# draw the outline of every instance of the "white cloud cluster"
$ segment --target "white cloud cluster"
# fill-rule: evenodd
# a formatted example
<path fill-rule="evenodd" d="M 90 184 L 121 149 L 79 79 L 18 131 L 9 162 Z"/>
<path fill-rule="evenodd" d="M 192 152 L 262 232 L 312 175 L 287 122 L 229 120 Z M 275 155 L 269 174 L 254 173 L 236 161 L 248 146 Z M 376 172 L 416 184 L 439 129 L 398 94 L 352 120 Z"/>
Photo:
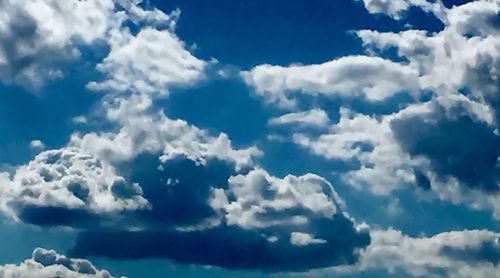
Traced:
<path fill-rule="evenodd" d="M 207 131 L 193 126 L 182 120 L 173 120 L 165 116 L 162 110 L 153 114 L 146 112 L 151 108 L 152 102 L 151 96 L 137 95 L 127 98 L 117 98 L 106 107 L 107 119 L 121 127 L 118 132 L 100 133 L 93 132 L 82 135 L 77 134 L 73 135 L 70 144 L 77 146 L 102 158 L 114 162 L 127 161 L 142 153 L 160 154 L 162 162 L 178 157 L 185 157 L 204 165 L 207 159 L 216 158 L 234 163 L 237 169 L 253 165 L 253 157 L 258 156 L 262 153 L 255 147 L 243 149 L 234 149 L 228 136 L 222 133 L 215 137 L 210 135 Z"/>
<path fill-rule="evenodd" d="M 437 15 L 445 25 L 444 30 L 432 34 L 419 30 L 383 33 L 370 30 L 363 30 L 356 32 L 370 53 L 384 55 L 386 50 L 395 49 L 404 62 L 392 62 L 373 57 L 390 65 L 390 71 L 403 67 L 412 74 L 412 86 L 408 86 L 403 78 L 394 79 L 380 73 L 362 77 L 370 81 L 374 75 L 374 88 L 381 88 L 386 94 L 395 91 L 387 90 L 387 83 L 398 88 L 406 86 L 420 92 L 430 91 L 434 94 L 429 102 L 411 104 L 390 115 L 363 115 L 341 107 L 339 122 L 331 126 L 328 132 L 318 136 L 303 132 L 294 134 L 293 141 L 314 153 L 329 159 L 360 162 L 360 168 L 342 174 L 345 182 L 359 188 L 367 186 L 374 194 L 385 195 L 406 185 L 417 185 L 421 188 L 434 191 L 439 198 L 457 204 L 466 204 L 475 209 L 488 209 L 494 212 L 495 217 L 500 217 L 498 194 L 490 194 L 498 191 L 500 184 L 498 174 L 498 131 L 500 115 L 499 96 L 500 34 L 497 21 L 500 10 L 500 1 L 482 0 L 447 9 L 440 3 L 432 3 L 425 1 L 364 1 L 371 12 L 384 12 L 394 16 L 414 5 Z M 301 92 L 320 91 L 322 87 L 315 87 L 311 84 L 330 84 L 324 78 L 322 83 L 315 82 L 323 75 L 330 73 L 325 69 L 309 78 L 307 73 L 296 74 L 297 67 L 293 66 L 289 68 L 280 68 L 284 73 L 276 78 L 259 77 L 255 87 L 258 92 L 280 92 L 284 97 L 283 88 Z M 353 80 L 346 77 L 334 83 L 334 87 Z M 476 141 L 468 141 L 470 133 L 475 133 Z M 259 70 L 270 68 L 266 64 Z M 357 82 L 356 87 L 367 83 Z M 344 88 L 344 93 L 349 93 L 349 89 Z M 475 164 L 467 165 L 473 159 Z M 371 67 L 366 59 L 366 67 Z M 258 72 L 259 66 L 252 71 Z"/>
<path fill-rule="evenodd" d="M 20 166 L 10 178 L 4 173 L 0 193 L 2 209 L 15 217 L 23 213 L 24 208 L 37 207 L 55 207 L 69 209 L 78 209 L 97 214 L 106 213 L 114 213 L 127 210 L 135 210 L 147 207 L 148 203 L 142 196 L 141 188 L 135 184 L 128 184 L 124 178 L 116 174 L 114 168 L 104 161 L 98 159 L 93 155 L 75 147 L 67 147 L 57 150 L 48 150 L 41 153 L 26 165 Z"/>
<path fill-rule="evenodd" d="M 22 85 L 40 87 L 46 79 L 59 78 L 63 73 L 56 68 L 58 62 L 74 59 L 79 56 L 78 44 L 90 44 L 98 40 L 104 39 L 109 29 L 116 28 L 121 22 L 121 16 L 114 13 L 115 6 L 112 0 L 97 1 L 99 0 L 81 1 L 74 0 L 66 1 L 40 0 L 17 1 L 13 0 L 5 0 L 0 3 L 0 51 L 0 80 L 7 83 L 17 83 Z"/>
<path fill-rule="evenodd" d="M 106 270 L 98 270 L 90 261 L 82 259 L 73 259 L 59 254 L 52 250 L 48 250 L 41 248 L 36 248 L 33 252 L 32 258 L 28 259 L 17 265 L 9 264 L 0 266 L 0 277 L 5 278 L 30 278 L 34 277 L 41 278 L 51 278 L 55 277 L 64 278 L 112 278 L 113 276 Z"/>
<path fill-rule="evenodd" d="M 500 32 L 494 20 L 500 11 L 500 2 L 492 0 L 483 0 L 469 3 L 446 10 L 446 24 L 444 30 L 434 34 L 429 34 L 425 31 L 415 30 L 402 31 L 398 33 L 389 32 L 385 33 L 369 30 L 362 30 L 357 32 L 358 36 L 363 40 L 364 46 L 374 51 L 381 51 L 394 47 L 398 50 L 398 55 L 408 60 L 411 68 L 418 70 L 422 89 L 429 89 L 438 94 L 454 94 L 460 89 L 466 87 L 471 88 L 471 93 L 480 100 L 498 92 L 498 81 L 500 60 Z"/>
<path fill-rule="evenodd" d="M 270 175 L 262 169 L 255 169 L 244 175 L 233 176 L 229 180 L 229 188 L 223 192 L 214 192 L 214 199 L 210 202 L 215 209 L 221 209 L 225 219 L 229 225 L 237 225 L 245 229 L 260 228 L 283 225 L 300 225 L 307 224 L 309 220 L 313 216 L 330 219 L 337 213 L 341 213 L 343 202 L 327 180 L 314 174 L 309 174 L 298 176 L 289 175 L 282 179 Z M 290 212 L 304 210 L 299 214 Z"/>
<path fill-rule="evenodd" d="M 452 95 L 444 97 L 438 97 L 429 102 L 411 105 L 404 109 L 389 115 L 374 117 L 353 112 L 341 107 L 339 122 L 330 127 L 328 132 L 317 137 L 302 133 L 295 133 L 293 137 L 294 142 L 309 149 L 314 154 L 333 160 L 356 161 L 360 163 L 359 169 L 349 171 L 342 174 L 344 182 L 358 188 L 367 188 L 372 192 L 378 195 L 389 195 L 392 191 L 404 188 L 409 185 L 422 186 L 421 178 L 428 179 L 427 189 L 432 189 L 440 199 L 450 201 L 456 204 L 465 204 L 477 209 L 491 209 L 497 216 L 500 211 L 498 195 L 478 190 L 481 180 L 475 180 L 471 182 L 458 179 L 455 172 L 445 172 L 444 167 L 453 167 L 456 160 L 467 162 L 460 157 L 450 157 L 444 166 L 440 168 L 432 167 L 432 160 L 437 158 L 428 156 L 423 153 L 419 155 L 409 153 L 404 147 L 404 140 L 399 138 L 401 133 L 411 134 L 411 130 L 423 130 L 425 126 L 416 122 L 410 122 L 414 119 L 420 119 L 435 127 L 428 132 L 437 132 L 436 128 L 447 132 L 444 125 L 450 122 L 456 122 L 457 127 L 461 126 L 460 133 L 455 136 L 467 136 L 474 126 L 461 123 L 465 113 L 466 117 L 479 126 L 484 126 L 485 134 L 493 121 L 492 114 L 489 107 L 472 101 L 463 96 L 457 95 Z M 477 148 L 473 149 L 466 143 L 462 144 L 460 138 L 456 138 L 449 142 L 442 143 L 435 134 L 432 144 L 457 144 L 455 154 L 474 155 L 494 154 L 496 146 L 488 141 L 498 140 L 491 126 L 489 135 L 476 133 L 478 140 L 484 140 L 483 145 L 479 144 Z M 480 159 L 487 160 L 487 157 L 480 157 L 475 163 L 479 165 Z M 395 123 L 402 122 L 401 130 Z M 474 172 L 472 165 L 467 171 Z M 414 141 L 423 140 L 425 138 L 415 138 Z M 421 136 L 430 136 L 423 132 Z M 481 165 L 482 169 L 490 165 Z M 486 179 L 486 172 L 482 178 Z"/>
<path fill-rule="evenodd" d="M 371 101 L 380 101 L 399 92 L 413 92 L 419 89 L 417 72 L 410 67 L 377 57 L 361 56 L 347 56 L 321 64 L 311 65 L 292 65 L 288 67 L 267 65 L 260 65 L 241 74 L 247 84 L 255 88 L 256 93 L 269 103 L 275 103 L 283 107 L 292 107 L 297 103 L 293 96 L 296 94 L 337 96 L 350 97 L 361 97 Z"/>
<path fill-rule="evenodd" d="M 122 28 L 122 24 L 129 20 L 137 24 L 145 23 L 173 28 L 180 11 L 175 11 L 169 15 L 157 9 L 147 10 L 140 7 L 142 0 L 127 1 L 119 0 L 88 0 L 84 1 L 76 0 L 61 1 L 51 0 L 29 0 L 25 1 L 5 0 L 0 3 L 0 65 L 0 80 L 5 83 L 11 83 L 31 87 L 41 87 L 46 80 L 62 78 L 64 74 L 59 68 L 61 63 L 74 60 L 80 57 L 80 47 L 90 47 L 99 42 L 109 44 L 116 54 L 112 56 L 116 58 L 128 50 L 116 51 L 131 41 L 136 41 L 135 46 L 128 47 L 140 51 L 151 51 L 155 48 L 145 49 L 140 43 L 141 39 L 147 39 L 162 43 L 169 40 L 168 31 L 163 32 L 163 37 L 158 35 L 145 33 L 141 35 L 138 41 L 125 32 L 129 28 Z M 110 59 L 98 68 L 106 71 L 112 66 Z"/>
<path fill-rule="evenodd" d="M 87 87 L 93 90 L 105 90 L 118 92 L 123 91 L 131 91 L 135 93 L 168 93 L 167 87 L 174 85 L 188 85 L 200 78 L 206 62 L 198 59 L 185 49 L 184 44 L 169 30 L 160 30 L 146 26 L 136 36 L 127 31 L 113 32 L 109 41 L 111 50 L 107 57 L 97 66 L 97 70 L 105 73 L 108 79 L 101 82 L 90 82 Z"/>

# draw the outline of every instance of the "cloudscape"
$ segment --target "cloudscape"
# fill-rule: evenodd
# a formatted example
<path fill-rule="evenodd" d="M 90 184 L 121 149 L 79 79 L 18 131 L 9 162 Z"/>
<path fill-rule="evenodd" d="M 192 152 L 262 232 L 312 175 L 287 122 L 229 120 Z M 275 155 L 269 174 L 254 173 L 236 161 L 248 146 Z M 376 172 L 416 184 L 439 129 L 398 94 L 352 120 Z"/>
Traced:
<path fill-rule="evenodd" d="M 219 0 L 0 0 L 0 278 L 225 277 L 500 277 L 500 0 Z"/>

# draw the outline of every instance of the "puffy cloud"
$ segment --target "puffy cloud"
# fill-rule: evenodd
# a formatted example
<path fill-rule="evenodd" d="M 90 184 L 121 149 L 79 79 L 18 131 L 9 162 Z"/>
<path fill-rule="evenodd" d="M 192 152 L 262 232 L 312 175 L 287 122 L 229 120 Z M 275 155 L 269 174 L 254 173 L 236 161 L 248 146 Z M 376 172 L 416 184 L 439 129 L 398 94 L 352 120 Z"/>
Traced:
<path fill-rule="evenodd" d="M 45 144 L 40 140 L 32 140 L 29 145 L 31 149 L 36 150 L 42 150 L 46 148 Z"/>
<path fill-rule="evenodd" d="M 437 175 L 436 179 L 443 179 L 447 176 L 452 176 L 468 187 L 475 188 L 488 192 L 495 192 L 499 191 L 500 176 L 498 159 L 500 155 L 500 137 L 495 132 L 493 127 L 484 122 L 478 122 L 466 112 L 457 107 L 448 115 L 443 107 L 436 107 L 433 111 L 392 120 L 391 127 L 396 140 L 405 152 L 413 158 L 424 157 L 429 161 L 429 166 Z"/>
<path fill-rule="evenodd" d="M 0 266 L 0 276 L 4 278 L 29 278 L 33 277 L 46 278 L 60 277 L 61 278 L 112 278 L 113 276 L 106 270 L 98 270 L 90 261 L 82 259 L 73 259 L 59 254 L 52 250 L 48 250 L 41 248 L 36 248 L 33 252 L 32 258 L 25 261 L 17 265 L 8 264 L 6 265 Z"/>
<path fill-rule="evenodd" d="M 363 0 L 363 3 L 368 11 L 371 13 L 382 13 L 392 17 L 396 19 L 401 19 L 402 15 L 412 6 L 418 7 L 428 12 L 432 12 L 439 16 L 443 15 L 444 7 L 441 3 L 441 1 L 435 1 L 435 3 L 430 2 L 426 0 Z"/>
<path fill-rule="evenodd" d="M 174 29 L 177 20 L 180 14 L 180 10 L 176 10 L 169 14 L 167 14 L 160 10 L 156 8 L 148 9 L 146 10 L 139 6 L 145 1 L 141 0 L 116 0 L 117 3 L 126 11 L 128 16 L 127 18 L 137 25 L 144 24 L 151 26 L 164 27 Z"/>
<path fill-rule="evenodd" d="M 344 57 L 321 64 L 311 65 L 292 65 L 288 67 L 267 65 L 259 65 L 249 71 L 240 73 L 247 84 L 255 88 L 256 94 L 262 97 L 269 103 L 276 103 L 281 106 L 286 107 L 294 106 L 296 101 L 293 96 L 297 94 L 337 96 L 350 97 L 362 97 L 370 101 L 380 101 L 401 92 L 415 92 L 419 87 L 417 71 L 404 65 L 377 57 L 359 56 Z"/>
<path fill-rule="evenodd" d="M 116 174 L 113 167 L 89 153 L 75 147 L 67 147 L 62 149 L 45 151 L 36 156 L 31 162 L 18 168 L 12 177 L 5 177 L 1 190 L 1 203 L 4 210 L 14 217 L 26 222 L 41 225 L 85 225 L 87 221 L 93 221 L 101 215 L 112 214 L 130 210 L 135 210 L 147 207 L 148 203 L 141 195 L 142 191 L 138 185 L 127 183 L 124 178 Z"/>
<path fill-rule="evenodd" d="M 313 127 L 322 128 L 328 125 L 330 120 L 326 112 L 320 109 L 316 108 L 307 111 L 291 113 L 286 114 L 275 118 L 271 118 L 269 121 L 269 125 L 273 126 L 286 125 L 302 127 L 306 128 L 307 127 Z"/>
<path fill-rule="evenodd" d="M 446 10 L 445 29 L 435 34 L 429 34 L 424 31 L 410 30 L 397 33 L 384 33 L 368 30 L 363 30 L 356 32 L 366 47 L 373 51 L 382 52 L 391 48 L 396 48 L 399 56 L 407 60 L 410 67 L 415 69 L 419 72 L 422 89 L 431 90 L 440 95 L 447 94 L 455 94 L 466 87 L 469 91 L 468 97 L 476 101 L 488 104 L 498 112 L 498 100 L 500 55 L 500 50 L 497 46 L 500 42 L 500 33 L 498 29 L 498 20 L 500 9 L 500 3 L 496 1 L 482 0 L 484 1 L 475 1 Z"/>
<path fill-rule="evenodd" d="M 78 44 L 89 44 L 97 40 L 104 39 L 106 32 L 120 22 L 120 17 L 114 13 L 114 4 L 112 0 L 98 1 L 66 1 L 62 2 L 49 0 L 41 1 L 37 0 L 19 1 L 5 0 L 0 3 L 1 8 L 0 15 L 0 72 L 0 79 L 6 83 L 16 83 L 28 86 L 41 86 L 44 80 L 61 77 L 62 73 L 57 68 L 56 63 L 73 59 L 79 57 Z"/>
<path fill-rule="evenodd" d="M 234 162 L 237 168 L 253 165 L 253 157 L 258 156 L 262 153 L 255 147 L 243 149 L 234 149 L 228 136 L 222 132 L 217 136 L 212 136 L 205 130 L 193 126 L 182 120 L 173 120 L 169 118 L 161 111 L 149 113 L 152 103 L 150 96 L 140 95 L 134 95 L 128 98 L 122 97 L 114 99 L 105 106 L 107 120 L 120 126 L 119 132 L 97 133 L 93 132 L 82 135 L 74 134 L 69 145 L 78 146 L 98 156 L 114 162 L 127 161 L 142 153 L 160 153 L 162 161 L 164 161 L 178 157 L 186 157 L 203 165 L 207 159 L 214 158 Z"/>
<path fill-rule="evenodd" d="M 176 11 L 169 15 L 157 9 L 146 10 L 139 6 L 142 1 L 138 0 L 131 1 L 95 0 L 82 1 L 78 0 L 61 1 L 49 0 L 33 0 L 21 1 L 5 0 L 0 3 L 0 64 L 0 80 L 5 83 L 14 83 L 25 86 L 34 87 L 41 87 L 46 80 L 62 78 L 64 74 L 59 68 L 59 64 L 80 58 L 80 48 L 91 46 L 95 43 L 102 42 L 109 44 L 114 49 L 132 40 L 131 35 L 126 32 L 129 28 L 121 28 L 122 24 L 129 20 L 140 26 L 142 23 L 173 28 L 180 12 Z M 165 38 L 157 38 L 153 35 L 143 34 L 141 38 L 165 42 Z M 99 69 L 106 70 L 106 65 L 100 65 Z M 136 50 L 141 51 L 140 43 Z M 107 64 L 111 63 L 108 58 Z"/>
<path fill-rule="evenodd" d="M 485 230 L 470 230 L 446 232 L 430 237 L 410 237 L 397 230 L 391 229 L 371 232 L 372 241 L 369 247 L 362 251 L 361 259 L 357 270 L 380 269 L 385 269 L 390 273 L 401 271 L 415 277 L 497 277 L 499 272 L 500 246 L 499 242 L 500 234 Z"/>
<path fill-rule="evenodd" d="M 215 214 L 205 214 L 204 217 L 219 217 L 218 221 L 212 221 L 210 225 L 197 225 L 169 230 L 165 226 L 129 231 L 121 229 L 103 230 L 93 230 L 80 234 L 72 253 L 81 256 L 104 256 L 123 259 L 138 258 L 166 258 L 182 263 L 190 263 L 240 269 L 258 269 L 268 271 L 303 271 L 313 268 L 356 263 L 359 250 L 366 247 L 370 241 L 367 231 L 356 227 L 353 222 L 344 212 L 341 202 L 329 182 L 318 176 L 309 173 L 300 177 L 288 176 L 283 179 L 273 177 L 263 170 L 257 169 L 231 177 L 224 183 L 222 179 L 217 183 L 195 182 L 199 179 L 187 167 L 185 176 L 176 176 L 171 179 L 170 185 L 163 186 L 164 190 L 157 191 L 160 187 L 152 191 L 162 196 L 173 189 L 177 194 L 165 198 L 158 198 L 158 204 L 164 204 L 164 208 L 158 208 L 157 220 L 167 224 L 177 214 L 185 215 L 182 210 L 196 211 L 199 217 L 209 206 Z M 168 203 L 179 199 L 181 210 L 168 210 L 176 207 Z M 210 170 L 206 178 L 213 177 L 218 171 Z M 209 198 L 205 199 L 199 196 L 206 196 L 207 192 L 211 192 Z M 174 170 L 167 177 L 179 172 Z M 184 189 L 186 186 L 196 190 Z M 169 170 L 169 163 L 164 168 Z M 144 189 L 146 193 L 149 182 Z"/>
<path fill-rule="evenodd" d="M 499 137 L 496 133 L 490 110 L 487 106 L 471 101 L 463 96 L 440 97 L 425 103 L 411 105 L 404 109 L 395 113 L 379 117 L 372 117 L 342 109 L 340 121 L 331 127 L 329 132 L 317 137 L 298 132 L 293 137 L 296 143 L 310 149 L 313 153 L 333 160 L 358 161 L 361 167 L 341 174 L 344 181 L 356 187 L 366 187 L 376 194 L 386 195 L 407 185 L 414 185 L 426 190 L 433 190 L 440 199 L 466 204 L 477 209 L 489 209 L 498 214 L 499 210 L 497 193 L 499 181 L 498 177 Z"/>
<path fill-rule="evenodd" d="M 229 188 L 224 197 L 227 203 L 222 207 L 228 224 L 234 224 L 246 228 L 261 228 L 283 224 L 306 224 L 311 218 L 318 217 L 331 218 L 338 212 L 342 202 L 330 183 L 322 177 L 312 174 L 308 174 L 298 177 L 289 175 L 282 179 L 271 176 L 262 169 L 251 170 L 247 175 L 234 176 L 229 179 Z M 289 213 L 294 211 L 299 213 Z"/>
<path fill-rule="evenodd" d="M 326 240 L 313 238 L 310 234 L 297 232 L 293 232 L 292 231 L 290 240 L 291 244 L 299 246 L 304 246 L 312 244 L 322 244 L 326 242 Z"/>
<path fill-rule="evenodd" d="M 169 30 L 161 30 L 148 27 L 140 30 L 136 36 L 127 31 L 113 32 L 109 41 L 111 50 L 107 57 L 97 66 L 97 70 L 105 73 L 108 78 L 101 82 L 90 82 L 87 87 L 94 90 L 129 91 L 137 93 L 168 93 L 167 87 L 173 85 L 187 85 L 200 78 L 206 62 L 198 59 L 185 49 L 184 44 Z"/>
<path fill-rule="evenodd" d="M 376 194 L 385 195 L 405 185 L 416 185 L 421 189 L 434 192 L 440 199 L 450 201 L 455 204 L 466 204 L 475 209 L 490 209 L 497 218 L 500 211 L 498 204 L 499 175 L 499 139 L 498 135 L 500 103 L 498 95 L 499 84 L 498 73 L 499 44 L 498 19 L 500 8 L 498 1 L 476 1 L 449 9 L 443 9 L 439 17 L 445 24 L 444 30 L 432 34 L 419 30 L 409 30 L 398 33 L 363 30 L 357 32 L 367 49 L 374 54 L 385 55 L 388 50 L 396 49 L 397 53 L 404 61 L 403 65 L 417 72 L 419 90 L 432 92 L 433 96 L 428 102 L 409 105 L 394 114 L 374 116 L 360 114 L 341 108 L 341 119 L 324 134 L 319 136 L 296 132 L 293 138 L 295 142 L 328 159 L 360 162 L 360 168 L 342 174 L 344 181 L 357 187 L 367 186 Z M 404 1 L 406 6 L 422 6 L 414 1 Z M 396 5 L 404 2 L 392 1 L 386 5 Z M 383 1 L 369 1 L 373 6 L 377 3 L 381 5 Z"/>

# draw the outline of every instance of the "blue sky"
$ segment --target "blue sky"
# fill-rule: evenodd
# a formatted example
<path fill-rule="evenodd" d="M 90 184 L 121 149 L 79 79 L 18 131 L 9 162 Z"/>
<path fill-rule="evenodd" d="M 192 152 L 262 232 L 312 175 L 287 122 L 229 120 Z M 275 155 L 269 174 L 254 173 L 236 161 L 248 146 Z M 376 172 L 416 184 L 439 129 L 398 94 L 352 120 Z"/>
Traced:
<path fill-rule="evenodd" d="M 500 271 L 500 97 L 499 93 L 500 39 L 500 3 L 496 0 L 456 1 L 397 0 L 279 1 L 163 1 L 95 0 L 59 2 L 26 0 L 0 2 L 0 255 L 0 277 L 107 277 L 108 272 L 117 277 L 304 277 L 496 277 Z"/>

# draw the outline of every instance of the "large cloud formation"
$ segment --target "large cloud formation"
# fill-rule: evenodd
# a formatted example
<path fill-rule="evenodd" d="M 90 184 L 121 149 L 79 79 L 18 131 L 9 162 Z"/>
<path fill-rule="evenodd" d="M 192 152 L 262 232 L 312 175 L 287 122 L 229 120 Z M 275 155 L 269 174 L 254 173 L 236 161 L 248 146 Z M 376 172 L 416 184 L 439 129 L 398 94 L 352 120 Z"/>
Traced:
<path fill-rule="evenodd" d="M 258 269 L 268 271 L 303 271 L 313 268 L 356 263 L 359 251 L 369 244 L 370 238 L 366 229 L 357 228 L 351 219 L 343 212 L 342 203 L 330 183 L 321 177 L 311 174 L 298 177 L 289 175 L 283 179 L 270 176 L 265 170 L 257 169 L 247 173 L 229 177 L 225 186 L 207 190 L 209 186 L 202 188 L 187 175 L 183 176 L 176 171 L 176 177 L 170 179 L 170 188 L 162 188 L 158 186 L 153 190 L 157 196 L 158 206 L 153 203 L 152 215 L 141 219 L 151 219 L 148 229 L 132 231 L 116 230 L 89 231 L 81 234 L 72 253 L 79 256 L 101 255 L 116 258 L 168 258 L 181 263 L 192 263 L 242 269 Z M 187 221 L 194 221 L 190 226 L 168 226 L 169 223 L 180 224 Z M 180 198 L 186 206 L 182 206 L 176 202 L 174 198 Z M 147 187 L 153 186 L 152 182 L 144 185 L 144 192 L 148 191 Z M 189 167 L 182 166 L 183 171 L 189 171 Z M 209 175 L 213 176 L 216 171 L 211 171 Z M 195 213 L 184 215 L 186 211 Z M 175 217 L 179 213 L 184 217 Z M 157 208 L 163 213 L 156 213 Z"/>
<path fill-rule="evenodd" d="M 415 276 L 441 275 L 471 277 L 475 272 L 493 276 L 498 270 L 498 234 L 485 231 L 466 231 L 445 233 L 428 238 L 411 238 L 395 230 L 369 232 L 367 225 L 359 225 L 348 215 L 346 206 L 329 181 L 313 173 L 275 177 L 257 165 L 254 159 L 263 153 L 255 146 L 235 147 L 225 133 L 215 134 L 181 120 L 170 119 L 154 102 L 160 98 L 167 98 L 172 87 L 193 85 L 204 77 L 208 62 L 194 57 L 174 32 L 178 10 L 170 14 L 140 7 L 141 1 L 27 1 L 26 6 L 7 0 L 0 14 L 0 35 L 6 43 L 0 47 L 0 80 L 5 83 L 21 83 L 38 87 L 47 79 L 60 77 L 59 63 L 77 58 L 80 47 L 88 47 L 99 41 L 110 48 L 108 55 L 96 67 L 103 79 L 87 83 L 87 89 L 103 92 L 97 115 L 108 125 L 106 130 L 73 134 L 67 144 L 59 149 L 43 151 L 31 161 L 10 172 L 0 172 L 0 209 L 15 220 L 34 225 L 77 229 L 80 235 L 70 253 L 79 256 L 106 256 L 114 259 L 165 258 L 176 262 L 276 272 L 340 266 L 336 271 L 382 268 L 392 272 L 398 269 Z M 391 114 L 372 117 L 341 107 L 339 121 L 332 124 L 324 111 L 317 108 L 270 119 L 270 126 L 298 123 L 305 127 L 331 127 L 319 137 L 300 128 L 292 137 L 296 143 L 325 158 L 359 162 L 360 167 L 341 175 L 346 183 L 384 196 L 406 185 L 436 193 L 441 199 L 494 211 L 500 218 L 500 201 L 498 193 L 499 120 L 498 75 L 498 2 L 483 0 L 450 9 L 422 0 L 377 1 L 367 0 L 363 2 L 371 13 L 385 13 L 399 20 L 410 6 L 416 6 L 436 15 L 446 26 L 436 34 L 410 30 L 394 34 L 361 29 L 357 34 L 371 55 L 341 57 L 321 64 L 281 66 L 261 65 L 242 73 L 244 79 L 266 102 L 293 109 L 301 95 L 346 98 L 358 97 L 371 102 L 383 102 L 400 93 L 406 93 L 418 99 L 423 91 L 432 91 L 431 100 L 409 105 Z M 7 265 L 0 268 L 7 275 L 109 277 L 105 271 L 98 271 L 87 261 L 70 259 L 38 248 L 31 259 L 17 266 Z M 400 61 L 384 58 L 395 47 Z"/>
<path fill-rule="evenodd" d="M 416 90 L 413 95 L 418 99 L 418 103 L 406 104 L 393 113 L 384 115 L 365 115 L 344 107 L 340 109 L 340 119 L 321 135 L 299 132 L 294 134 L 292 141 L 327 159 L 359 162 L 360 168 L 341 174 L 345 182 L 356 187 L 368 187 L 374 194 L 385 195 L 406 185 L 413 185 L 425 191 L 434 192 L 440 199 L 467 205 L 475 209 L 491 209 L 496 217 L 500 217 L 498 194 L 500 183 L 499 100 L 499 78 L 500 36 L 498 29 L 500 6 L 498 1 L 483 0 L 469 3 L 448 9 L 441 4 L 424 1 L 363 1 L 370 12 L 384 13 L 399 19 L 409 7 L 414 6 L 433 14 L 443 22 L 444 29 L 433 34 L 420 30 L 408 30 L 397 33 L 362 30 L 356 32 L 373 59 L 381 59 L 392 71 L 402 67 L 408 68 L 398 75 L 404 77 L 406 72 L 413 72 L 410 83 L 382 75 L 386 71 L 378 70 L 370 88 L 383 87 L 385 93 Z M 304 82 L 313 71 L 308 70 L 318 65 L 302 66 L 303 72 L 295 76 L 296 66 L 282 67 L 282 81 L 274 83 L 270 81 L 249 83 L 266 96 L 274 92 L 316 94 L 324 93 L 323 88 L 332 88 L 353 79 L 349 75 L 340 82 L 327 78 Z M 275 80 L 270 72 L 264 73 L 261 69 L 269 66 L 258 66 L 243 75 L 259 73 L 257 80 Z M 399 84 L 397 89 L 389 90 L 387 84 Z M 344 87 L 344 93 L 357 94 Z M 395 49 L 398 61 L 393 61 L 394 56 Z M 430 94 L 430 99 L 420 102 Z M 372 92 L 371 99 L 378 95 Z"/>
<path fill-rule="evenodd" d="M 73 134 L 67 144 L 60 149 L 43 151 L 30 162 L 9 173 L 1 173 L 0 203 L 2 210 L 18 221 L 41 226 L 74 228 L 81 232 L 72 253 L 79 256 L 107 256 L 113 258 L 166 258 L 182 263 L 214 265 L 229 268 L 259 269 L 269 271 L 303 271 L 313 268 L 356 263 L 359 253 L 370 241 L 368 230 L 359 228 L 346 212 L 343 202 L 327 180 L 314 174 L 300 176 L 274 177 L 256 165 L 254 159 L 262 153 L 254 146 L 235 148 L 225 133 L 216 135 L 181 120 L 170 119 L 155 104 L 155 100 L 168 98 L 171 87 L 191 85 L 202 79 L 207 62 L 194 57 L 174 33 L 176 12 L 168 15 L 156 10 L 144 10 L 135 2 L 118 1 L 112 10 L 113 15 L 121 19 L 117 25 L 107 29 L 104 42 L 110 47 L 109 53 L 96 68 L 103 73 L 102 80 L 88 82 L 87 89 L 102 91 L 103 97 L 96 114 L 111 127 L 107 130 Z M 133 32 L 128 24 L 134 24 L 138 30 Z"/>
<path fill-rule="evenodd" d="M 52 250 L 47 250 L 43 248 L 36 248 L 33 252 L 32 257 L 17 265 L 8 264 L 0 266 L 0 277 L 7 278 L 29 278 L 33 277 L 44 278 L 51 278 L 55 277 L 66 278 L 114 278 L 107 270 L 98 270 L 90 261 L 82 259 L 73 259 L 59 254 Z"/>

